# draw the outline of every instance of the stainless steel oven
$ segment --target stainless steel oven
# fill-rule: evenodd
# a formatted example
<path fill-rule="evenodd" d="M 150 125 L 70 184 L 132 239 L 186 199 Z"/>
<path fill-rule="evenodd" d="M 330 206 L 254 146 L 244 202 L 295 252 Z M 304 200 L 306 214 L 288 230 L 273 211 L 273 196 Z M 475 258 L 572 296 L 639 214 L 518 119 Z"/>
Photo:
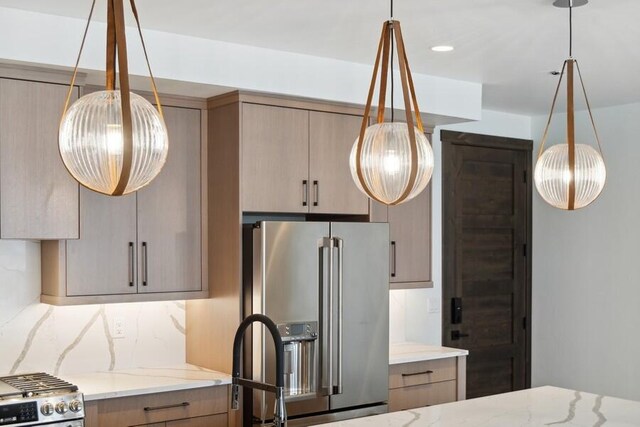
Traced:
<path fill-rule="evenodd" d="M 45 425 L 49 427 L 59 426 L 70 427 L 84 427 L 84 403 L 83 396 L 76 386 L 44 373 L 33 373 L 0 377 L 0 426 L 23 427 Z"/>

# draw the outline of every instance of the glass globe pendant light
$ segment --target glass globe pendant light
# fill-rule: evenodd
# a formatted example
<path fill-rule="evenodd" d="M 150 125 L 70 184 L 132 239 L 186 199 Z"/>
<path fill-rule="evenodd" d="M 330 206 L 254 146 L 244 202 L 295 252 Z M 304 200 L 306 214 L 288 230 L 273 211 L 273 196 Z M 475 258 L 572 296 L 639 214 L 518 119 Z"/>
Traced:
<path fill-rule="evenodd" d="M 370 198 L 387 205 L 397 205 L 412 199 L 423 191 L 430 181 L 434 165 L 433 151 L 425 135 L 411 74 L 402 37 L 400 22 L 393 19 L 393 0 L 391 0 L 391 19 L 384 23 L 378 49 L 360 133 L 351 150 L 350 161 L 351 175 L 357 187 Z M 406 116 L 406 123 L 394 122 L 393 91 L 393 44 L 395 38 L 396 42 Z M 379 68 L 381 72 L 377 118 L 377 123 L 369 127 L 369 116 Z M 391 122 L 385 122 L 385 101 L 388 73 L 391 73 Z M 415 123 L 412 113 L 412 106 L 415 113 Z"/>
<path fill-rule="evenodd" d="M 564 63 L 553 100 L 549 117 L 542 139 L 534 174 L 535 185 L 542 198 L 553 207 L 570 211 L 587 206 L 595 200 L 601 193 L 606 181 L 606 169 L 602 154 L 600 142 L 578 63 L 572 56 L 572 16 L 573 0 L 568 0 L 570 37 L 569 57 Z M 589 145 L 575 143 L 574 80 L 574 68 L 577 70 L 597 144 L 598 151 Z M 558 95 L 565 72 L 567 76 L 567 143 L 553 146 L 543 152 L 548 135 L 549 129 Z"/>
<path fill-rule="evenodd" d="M 107 45 L 106 90 L 85 95 L 69 107 L 80 59 L 95 6 L 96 0 L 93 1 L 64 108 L 59 131 L 59 151 L 64 164 L 69 172 L 81 185 L 100 193 L 116 196 L 127 194 L 137 190 L 150 183 L 158 174 L 166 161 L 168 150 L 168 135 L 156 86 L 151 70 L 134 0 L 130 0 L 133 14 L 135 18 L 149 72 L 157 109 L 143 97 L 130 92 L 126 43 L 123 0 L 107 0 Z M 119 89 L 116 89 L 116 54 L 119 74 Z"/>

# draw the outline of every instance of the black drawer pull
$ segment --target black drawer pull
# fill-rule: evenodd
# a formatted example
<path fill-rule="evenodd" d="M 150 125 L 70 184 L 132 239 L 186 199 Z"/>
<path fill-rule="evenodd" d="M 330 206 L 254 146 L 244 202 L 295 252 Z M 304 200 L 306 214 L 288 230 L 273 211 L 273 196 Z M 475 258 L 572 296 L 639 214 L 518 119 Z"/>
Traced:
<path fill-rule="evenodd" d="M 412 373 L 402 373 L 402 377 L 408 377 L 422 375 L 428 374 L 432 374 L 435 372 L 431 370 L 427 370 L 427 371 Z"/>
<path fill-rule="evenodd" d="M 191 404 L 188 402 L 184 402 L 177 404 L 160 406 L 152 407 L 144 407 L 144 411 L 147 412 L 158 410 L 170 409 L 172 408 L 187 407 Z"/>

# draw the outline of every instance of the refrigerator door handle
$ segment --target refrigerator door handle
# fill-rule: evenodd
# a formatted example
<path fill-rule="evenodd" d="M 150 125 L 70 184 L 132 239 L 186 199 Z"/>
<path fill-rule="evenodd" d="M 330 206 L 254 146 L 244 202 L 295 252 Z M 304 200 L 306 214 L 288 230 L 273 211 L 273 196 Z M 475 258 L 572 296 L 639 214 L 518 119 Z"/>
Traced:
<path fill-rule="evenodd" d="M 327 271 L 327 287 L 324 286 L 325 281 L 321 279 L 321 289 L 320 298 L 322 334 L 321 344 L 323 347 L 321 354 L 326 358 L 326 372 L 324 359 L 322 363 L 322 389 L 326 396 L 333 395 L 334 367 L 334 360 L 333 355 L 334 345 L 333 302 L 333 251 L 335 242 L 333 238 L 323 237 L 321 247 L 320 270 L 324 269 L 324 259 L 323 261 L 324 250 L 327 249 L 328 255 L 327 262 L 328 266 Z M 326 306 L 325 303 L 325 295 L 326 297 Z"/>
<path fill-rule="evenodd" d="M 342 238 L 337 237 L 333 239 L 337 248 L 338 260 L 337 268 L 338 270 L 338 311 L 337 334 L 337 387 L 333 388 L 336 394 L 342 394 L 343 390 L 342 365 L 343 357 L 343 276 L 343 245 L 344 243 Z"/>

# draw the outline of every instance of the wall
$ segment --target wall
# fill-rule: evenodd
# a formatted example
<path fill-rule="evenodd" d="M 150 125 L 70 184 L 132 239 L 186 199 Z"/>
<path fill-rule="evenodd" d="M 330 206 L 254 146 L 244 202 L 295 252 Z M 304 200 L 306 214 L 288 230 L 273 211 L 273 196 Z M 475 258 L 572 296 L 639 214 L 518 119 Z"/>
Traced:
<path fill-rule="evenodd" d="M 390 307 L 391 328 L 390 339 L 391 343 L 397 342 L 410 341 L 436 345 L 441 345 L 442 268 L 442 253 L 441 200 L 442 190 L 440 130 L 444 129 L 500 136 L 531 139 L 531 119 L 526 116 L 483 110 L 481 121 L 436 128 L 432 143 L 435 155 L 436 165 L 431 185 L 433 186 L 432 201 L 433 218 L 432 223 L 432 262 L 434 287 L 430 289 L 410 290 L 391 290 Z"/>
<path fill-rule="evenodd" d="M 40 287 L 40 243 L 34 242 L 0 240 L 0 335 L 0 374 L 42 371 L 58 374 L 143 367 L 166 366 L 185 363 L 184 319 L 184 302 L 165 302 L 55 307 L 39 303 Z M 125 338 L 113 338 L 111 331 L 115 317 L 123 318 L 125 327 Z"/>
<path fill-rule="evenodd" d="M 367 94 L 371 78 L 372 65 L 311 56 L 150 30 L 144 30 L 145 42 L 148 47 L 155 77 L 161 79 L 275 93 L 362 104 Z M 21 34 L 20 38 L 0 38 L 0 59 L 66 67 L 74 66 L 86 21 L 7 8 L 0 8 L 0 26 L 5 34 Z M 457 117 L 466 120 L 478 120 L 481 111 L 482 87 L 480 83 L 462 81 L 413 73 L 418 100 L 425 108 L 423 112 L 439 116 Z M 104 70 L 106 26 L 100 22 L 92 22 L 80 66 L 86 70 Z M 136 28 L 127 29 L 129 59 L 129 71 L 133 75 L 147 76 L 148 72 Z M 396 91 L 396 105 L 402 105 L 402 91 Z M 372 56 L 378 37 L 372 34 Z M 194 96 L 204 96 L 199 86 L 200 93 L 189 93 Z M 166 88 L 161 83 L 159 89 L 162 93 Z M 143 88 L 148 90 L 148 81 Z M 102 74 L 98 82 L 103 82 Z"/>
<path fill-rule="evenodd" d="M 640 278 L 638 213 L 640 209 L 640 169 L 637 164 L 640 157 L 640 104 L 593 110 L 602 142 L 607 169 L 607 183 L 600 197 L 589 207 L 571 213 L 551 208 L 534 191 L 533 243 L 533 385 L 548 384 L 626 398 L 640 400 L 640 345 L 637 328 L 640 323 Z M 583 112 L 576 115 L 577 142 L 594 143 L 587 115 Z M 549 143 L 554 144 L 564 140 L 566 116 L 560 115 L 552 125 Z M 534 138 L 539 142 L 547 117 L 535 117 L 532 122 Z"/>

